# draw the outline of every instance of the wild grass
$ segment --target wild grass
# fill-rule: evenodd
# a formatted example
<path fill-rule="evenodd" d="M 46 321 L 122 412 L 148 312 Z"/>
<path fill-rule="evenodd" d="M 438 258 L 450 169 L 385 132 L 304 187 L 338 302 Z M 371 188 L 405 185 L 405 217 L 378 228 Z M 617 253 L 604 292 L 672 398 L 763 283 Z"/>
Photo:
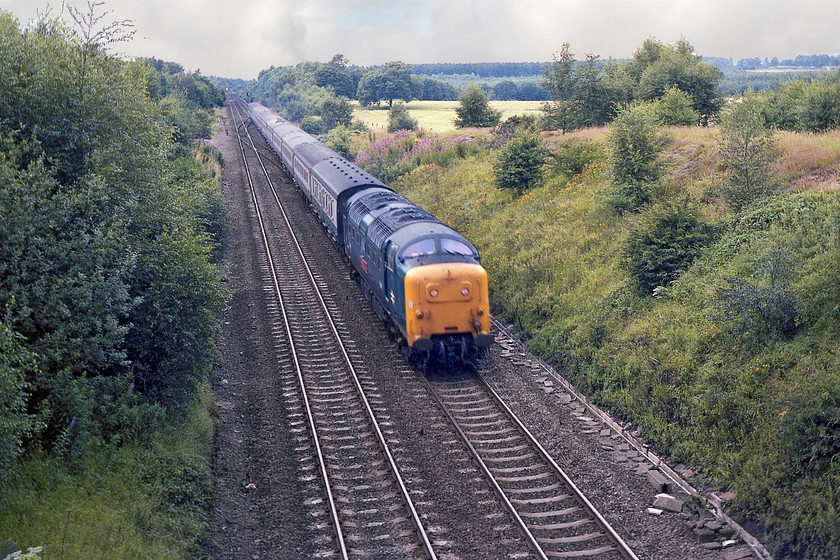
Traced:
<path fill-rule="evenodd" d="M 82 465 L 70 469 L 61 459 L 43 455 L 30 457 L 19 464 L 12 474 L 11 490 L 0 504 L 0 541 L 10 541 L 17 550 L 43 546 L 42 557 L 69 560 L 87 560 L 91 558 L 127 559 L 154 558 L 192 558 L 201 555 L 206 542 L 205 513 L 209 503 L 211 485 L 206 461 L 212 437 L 212 392 L 205 386 L 200 400 L 187 423 L 159 436 L 149 445 L 129 445 L 116 450 L 110 449 L 92 457 Z"/>

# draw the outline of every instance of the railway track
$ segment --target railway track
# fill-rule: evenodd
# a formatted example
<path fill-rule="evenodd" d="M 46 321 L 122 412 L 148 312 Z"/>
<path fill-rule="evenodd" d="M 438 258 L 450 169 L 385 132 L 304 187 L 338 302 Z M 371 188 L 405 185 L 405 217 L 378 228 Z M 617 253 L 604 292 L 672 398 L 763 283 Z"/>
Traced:
<path fill-rule="evenodd" d="M 469 375 L 457 379 L 427 379 L 428 387 L 473 455 L 475 461 L 526 537 L 538 559 L 560 558 L 637 559 L 635 555 L 497 394 L 479 375 Z"/>
<path fill-rule="evenodd" d="M 352 355 L 354 350 L 342 344 L 341 327 L 334 322 L 329 304 L 321 295 L 320 281 L 308 267 L 306 255 L 296 239 L 258 150 L 249 134 L 240 110 L 232 105 L 231 110 L 267 262 L 267 275 L 282 327 L 277 334 L 289 352 L 278 352 L 278 359 L 290 362 L 278 364 L 278 370 L 294 372 L 301 405 L 300 429 L 307 431 L 316 465 L 303 470 L 318 472 L 305 476 L 307 483 L 317 478 L 323 489 L 323 501 L 334 537 L 324 544 L 324 557 L 359 558 L 437 558 L 386 440 L 363 388 Z M 252 173 L 252 162 L 261 167 L 262 175 Z"/>

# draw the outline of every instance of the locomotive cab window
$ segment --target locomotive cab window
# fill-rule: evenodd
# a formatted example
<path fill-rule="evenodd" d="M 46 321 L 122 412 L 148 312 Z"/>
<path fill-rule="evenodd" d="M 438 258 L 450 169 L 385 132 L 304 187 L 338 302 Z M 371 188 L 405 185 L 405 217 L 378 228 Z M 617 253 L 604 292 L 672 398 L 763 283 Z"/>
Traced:
<path fill-rule="evenodd" d="M 448 238 L 440 238 L 441 252 L 448 254 L 471 256 L 475 254 L 471 247 L 459 240 Z"/>
<path fill-rule="evenodd" d="M 401 256 L 404 259 L 417 257 L 425 255 L 430 255 L 435 253 L 435 241 L 431 238 L 417 240 L 403 249 Z"/>

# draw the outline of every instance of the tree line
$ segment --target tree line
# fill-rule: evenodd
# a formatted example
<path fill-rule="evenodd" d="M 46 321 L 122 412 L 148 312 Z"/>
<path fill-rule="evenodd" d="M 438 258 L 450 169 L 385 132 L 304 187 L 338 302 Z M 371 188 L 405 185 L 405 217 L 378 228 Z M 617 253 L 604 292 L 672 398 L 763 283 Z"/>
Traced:
<path fill-rule="evenodd" d="M 0 490 L 10 466 L 23 453 L 45 453 L 76 462 L 104 446 L 147 440 L 188 408 L 214 357 L 219 312 L 224 299 L 216 263 L 223 234 L 224 212 L 220 185 L 195 158 L 196 138 L 209 135 L 213 109 L 222 103 L 222 93 L 198 73 L 185 73 L 180 66 L 152 59 L 128 62 L 108 54 L 108 47 L 121 28 L 112 26 L 109 34 L 95 33 L 94 3 L 89 18 L 75 17 L 76 29 L 49 14 L 23 28 L 7 11 L 0 11 Z"/>

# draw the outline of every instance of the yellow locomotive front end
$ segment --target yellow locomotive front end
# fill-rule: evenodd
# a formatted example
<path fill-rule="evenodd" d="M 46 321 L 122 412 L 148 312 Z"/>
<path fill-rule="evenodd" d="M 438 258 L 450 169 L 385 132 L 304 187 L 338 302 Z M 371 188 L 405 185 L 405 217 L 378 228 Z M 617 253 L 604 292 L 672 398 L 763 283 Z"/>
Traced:
<path fill-rule="evenodd" d="M 479 264 L 455 262 L 421 265 L 410 269 L 405 276 L 406 336 L 409 347 L 420 352 L 428 352 L 438 346 L 445 351 L 449 345 L 468 345 L 481 349 L 491 344 L 489 302 L 487 276 L 485 269 Z"/>

